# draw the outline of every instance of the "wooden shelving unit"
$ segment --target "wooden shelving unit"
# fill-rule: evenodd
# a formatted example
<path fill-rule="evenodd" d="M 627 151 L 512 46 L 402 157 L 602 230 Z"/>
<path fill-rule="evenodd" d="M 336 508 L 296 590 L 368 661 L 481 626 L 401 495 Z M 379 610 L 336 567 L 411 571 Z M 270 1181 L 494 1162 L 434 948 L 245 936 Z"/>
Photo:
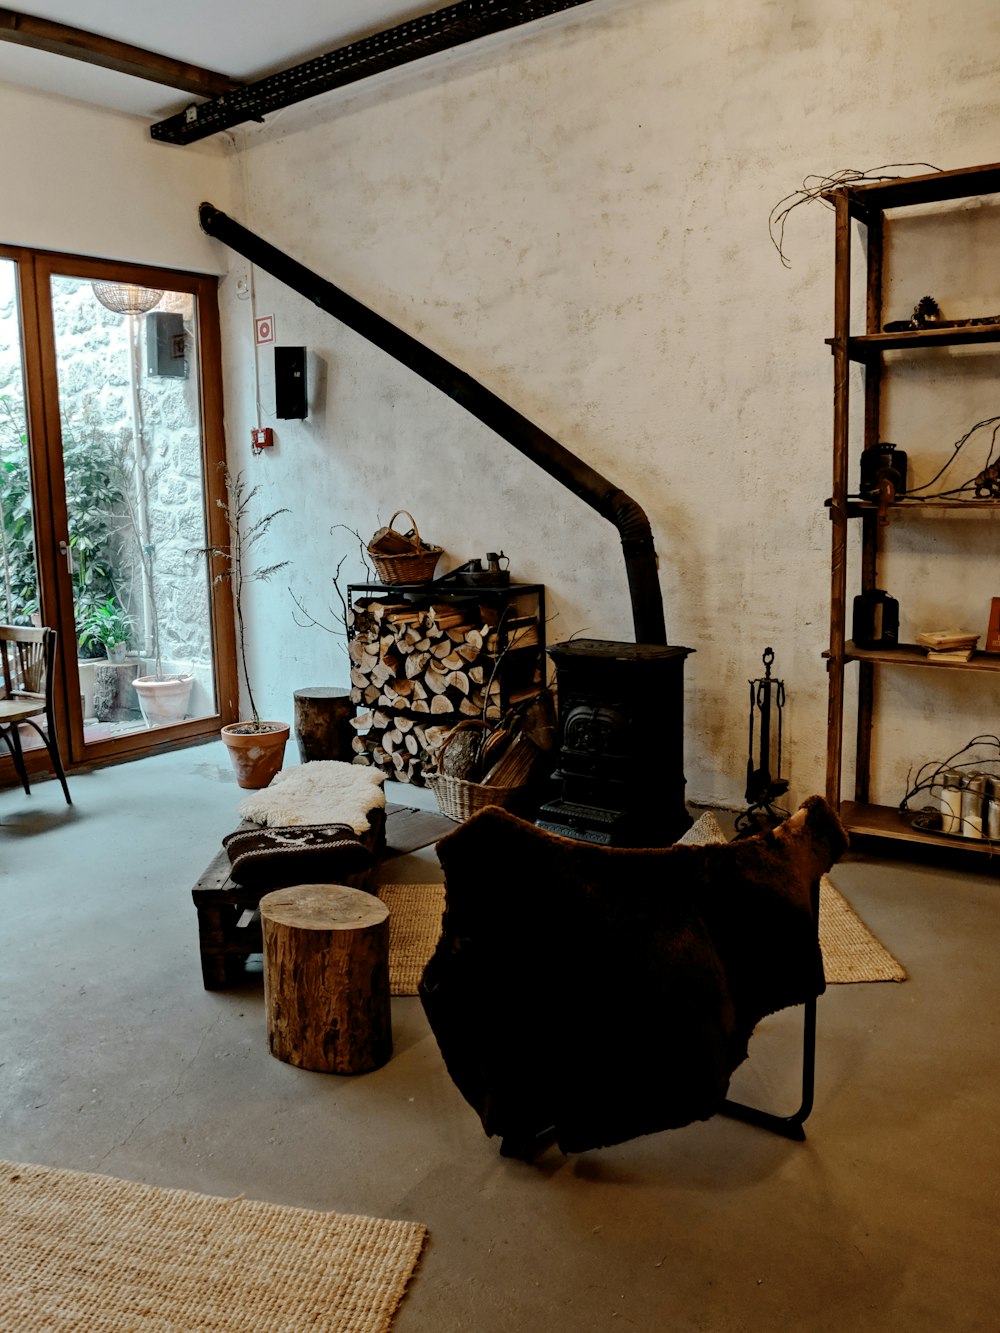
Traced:
<path fill-rule="evenodd" d="M 971 853 L 1000 858 L 1000 844 L 986 839 L 963 838 L 914 828 L 911 822 L 916 811 L 904 813 L 896 808 L 859 802 L 845 801 L 840 806 L 840 819 L 853 835 L 937 848 L 951 854 Z"/>
<path fill-rule="evenodd" d="M 829 677 L 827 797 L 838 810 L 849 833 L 963 852 L 999 853 L 998 844 L 953 837 L 913 828 L 911 815 L 869 801 L 876 672 L 899 668 L 1000 673 L 1000 658 L 977 653 L 969 662 L 938 662 L 914 644 L 887 650 L 862 649 L 846 637 L 849 599 L 847 586 L 848 542 L 852 522 L 861 522 L 861 591 L 874 588 L 879 547 L 894 524 L 919 511 L 931 511 L 943 519 L 962 510 L 1000 512 L 1000 501 L 989 498 L 923 500 L 900 498 L 885 509 L 888 526 L 881 525 L 878 505 L 850 494 L 848 464 L 851 427 L 849 367 L 852 362 L 864 366 L 864 450 L 879 443 L 882 380 L 886 369 L 884 353 L 917 354 L 931 348 L 1000 345 L 1000 324 L 979 324 L 890 332 L 883 332 L 883 247 L 887 212 L 899 208 L 967 199 L 1000 192 L 1000 163 L 968 169 L 834 188 L 823 197 L 834 206 L 836 234 L 834 337 L 827 340 L 834 358 L 833 441 L 833 489 L 828 504 L 832 530 L 830 647 L 826 653 Z M 845 717 L 845 676 L 848 668 L 858 672 L 855 736 L 856 754 L 854 800 L 841 800 Z M 867 253 L 864 335 L 851 335 L 852 235 L 854 222 L 866 228 Z"/>
<path fill-rule="evenodd" d="M 844 660 L 884 665 L 892 667 L 915 667 L 938 671 L 959 671 L 1000 672 L 1000 657 L 981 653 L 976 654 L 967 662 L 937 661 L 918 645 L 902 644 L 892 650 L 876 650 L 862 648 L 850 641 L 844 641 Z"/>

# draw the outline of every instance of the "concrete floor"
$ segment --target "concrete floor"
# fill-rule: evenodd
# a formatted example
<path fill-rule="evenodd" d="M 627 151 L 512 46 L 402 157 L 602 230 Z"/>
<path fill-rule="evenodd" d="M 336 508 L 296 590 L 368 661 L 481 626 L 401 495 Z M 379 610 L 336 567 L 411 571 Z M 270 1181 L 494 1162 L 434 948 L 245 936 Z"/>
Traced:
<path fill-rule="evenodd" d="M 202 990 L 190 887 L 236 818 L 238 796 L 221 744 L 216 743 L 71 777 L 72 811 L 54 781 L 0 792 L 0 889 L 4 927 L 0 971 L 0 1156 L 200 1191 L 424 1222 L 432 1236 L 394 1327 L 398 1333 L 580 1333 L 626 1327 L 653 1333 L 728 1333 L 991 1330 L 1000 1327 L 996 1229 L 1000 1167 L 997 1135 L 1000 887 L 993 875 L 850 857 L 835 870 L 835 883 L 911 974 L 906 984 L 834 986 L 821 1001 L 817 1104 L 802 1145 L 723 1118 L 569 1158 L 551 1148 L 534 1166 L 502 1159 L 446 1075 L 417 998 L 393 1001 L 395 1054 L 386 1068 L 363 1077 L 341 1078 L 297 1070 L 267 1054 L 259 976 L 231 993 Z M 734 1083 L 733 1094 L 786 1112 L 794 1109 L 799 1014 L 791 1012 L 766 1021 Z M 386 863 L 383 878 L 407 882 L 442 878 L 432 849 Z M 400 787 L 389 798 L 434 809 L 430 794 Z M 614 1058 L 595 1050 L 595 1065 L 614 1080 Z"/>

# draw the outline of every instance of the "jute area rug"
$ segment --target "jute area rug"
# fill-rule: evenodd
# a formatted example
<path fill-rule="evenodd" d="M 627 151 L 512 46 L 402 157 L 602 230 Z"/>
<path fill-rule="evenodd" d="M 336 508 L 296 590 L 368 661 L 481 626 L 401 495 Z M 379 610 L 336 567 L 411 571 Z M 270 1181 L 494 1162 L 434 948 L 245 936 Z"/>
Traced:
<path fill-rule="evenodd" d="M 386 1333 L 427 1238 L 421 1224 L 305 1210 L 250 1200 L 218 1198 L 70 1171 L 0 1161 L 0 1329 L 22 1332 L 77 1330 L 93 1333 L 298 1333 Z"/>
<path fill-rule="evenodd" d="M 421 975 L 440 937 L 445 897 L 442 884 L 383 884 L 377 892 L 389 908 L 390 935 L 389 956 L 391 992 L 397 996 L 417 995 Z M 827 876 L 821 879 L 819 933 L 826 979 L 829 984 L 902 981 L 908 976 L 900 964 L 864 924 Z M 726 841 L 715 817 L 706 812 L 680 841 L 693 846 Z"/>

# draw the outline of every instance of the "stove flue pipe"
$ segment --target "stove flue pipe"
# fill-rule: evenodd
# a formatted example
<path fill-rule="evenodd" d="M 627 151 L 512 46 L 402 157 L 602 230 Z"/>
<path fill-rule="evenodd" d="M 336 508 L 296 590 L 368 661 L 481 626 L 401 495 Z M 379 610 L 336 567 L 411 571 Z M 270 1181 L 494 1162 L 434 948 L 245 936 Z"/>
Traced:
<path fill-rule="evenodd" d="M 662 645 L 667 642 L 654 544 L 648 519 L 639 504 L 472 377 L 335 286 L 206 202 L 199 209 L 202 229 L 315 304 L 446 394 L 616 526 L 620 533 L 629 587 L 636 642 Z"/>

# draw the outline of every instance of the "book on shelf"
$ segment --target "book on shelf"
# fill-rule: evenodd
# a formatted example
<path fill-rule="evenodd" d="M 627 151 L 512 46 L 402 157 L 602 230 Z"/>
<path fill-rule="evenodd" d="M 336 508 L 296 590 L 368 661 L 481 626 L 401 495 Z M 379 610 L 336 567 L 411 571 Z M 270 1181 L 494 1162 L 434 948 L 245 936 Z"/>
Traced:
<path fill-rule="evenodd" d="M 973 657 L 975 649 L 971 648 L 943 650 L 928 649 L 927 655 L 928 661 L 943 662 L 967 662 Z"/>
<path fill-rule="evenodd" d="M 989 654 L 1000 654 L 1000 597 L 993 597 L 991 601 L 991 608 L 986 638 L 983 651 Z"/>
<path fill-rule="evenodd" d="M 980 636 L 960 629 L 945 629 L 919 632 L 916 636 L 916 643 L 926 648 L 933 654 L 963 652 L 968 651 L 970 656 L 978 644 Z"/>

